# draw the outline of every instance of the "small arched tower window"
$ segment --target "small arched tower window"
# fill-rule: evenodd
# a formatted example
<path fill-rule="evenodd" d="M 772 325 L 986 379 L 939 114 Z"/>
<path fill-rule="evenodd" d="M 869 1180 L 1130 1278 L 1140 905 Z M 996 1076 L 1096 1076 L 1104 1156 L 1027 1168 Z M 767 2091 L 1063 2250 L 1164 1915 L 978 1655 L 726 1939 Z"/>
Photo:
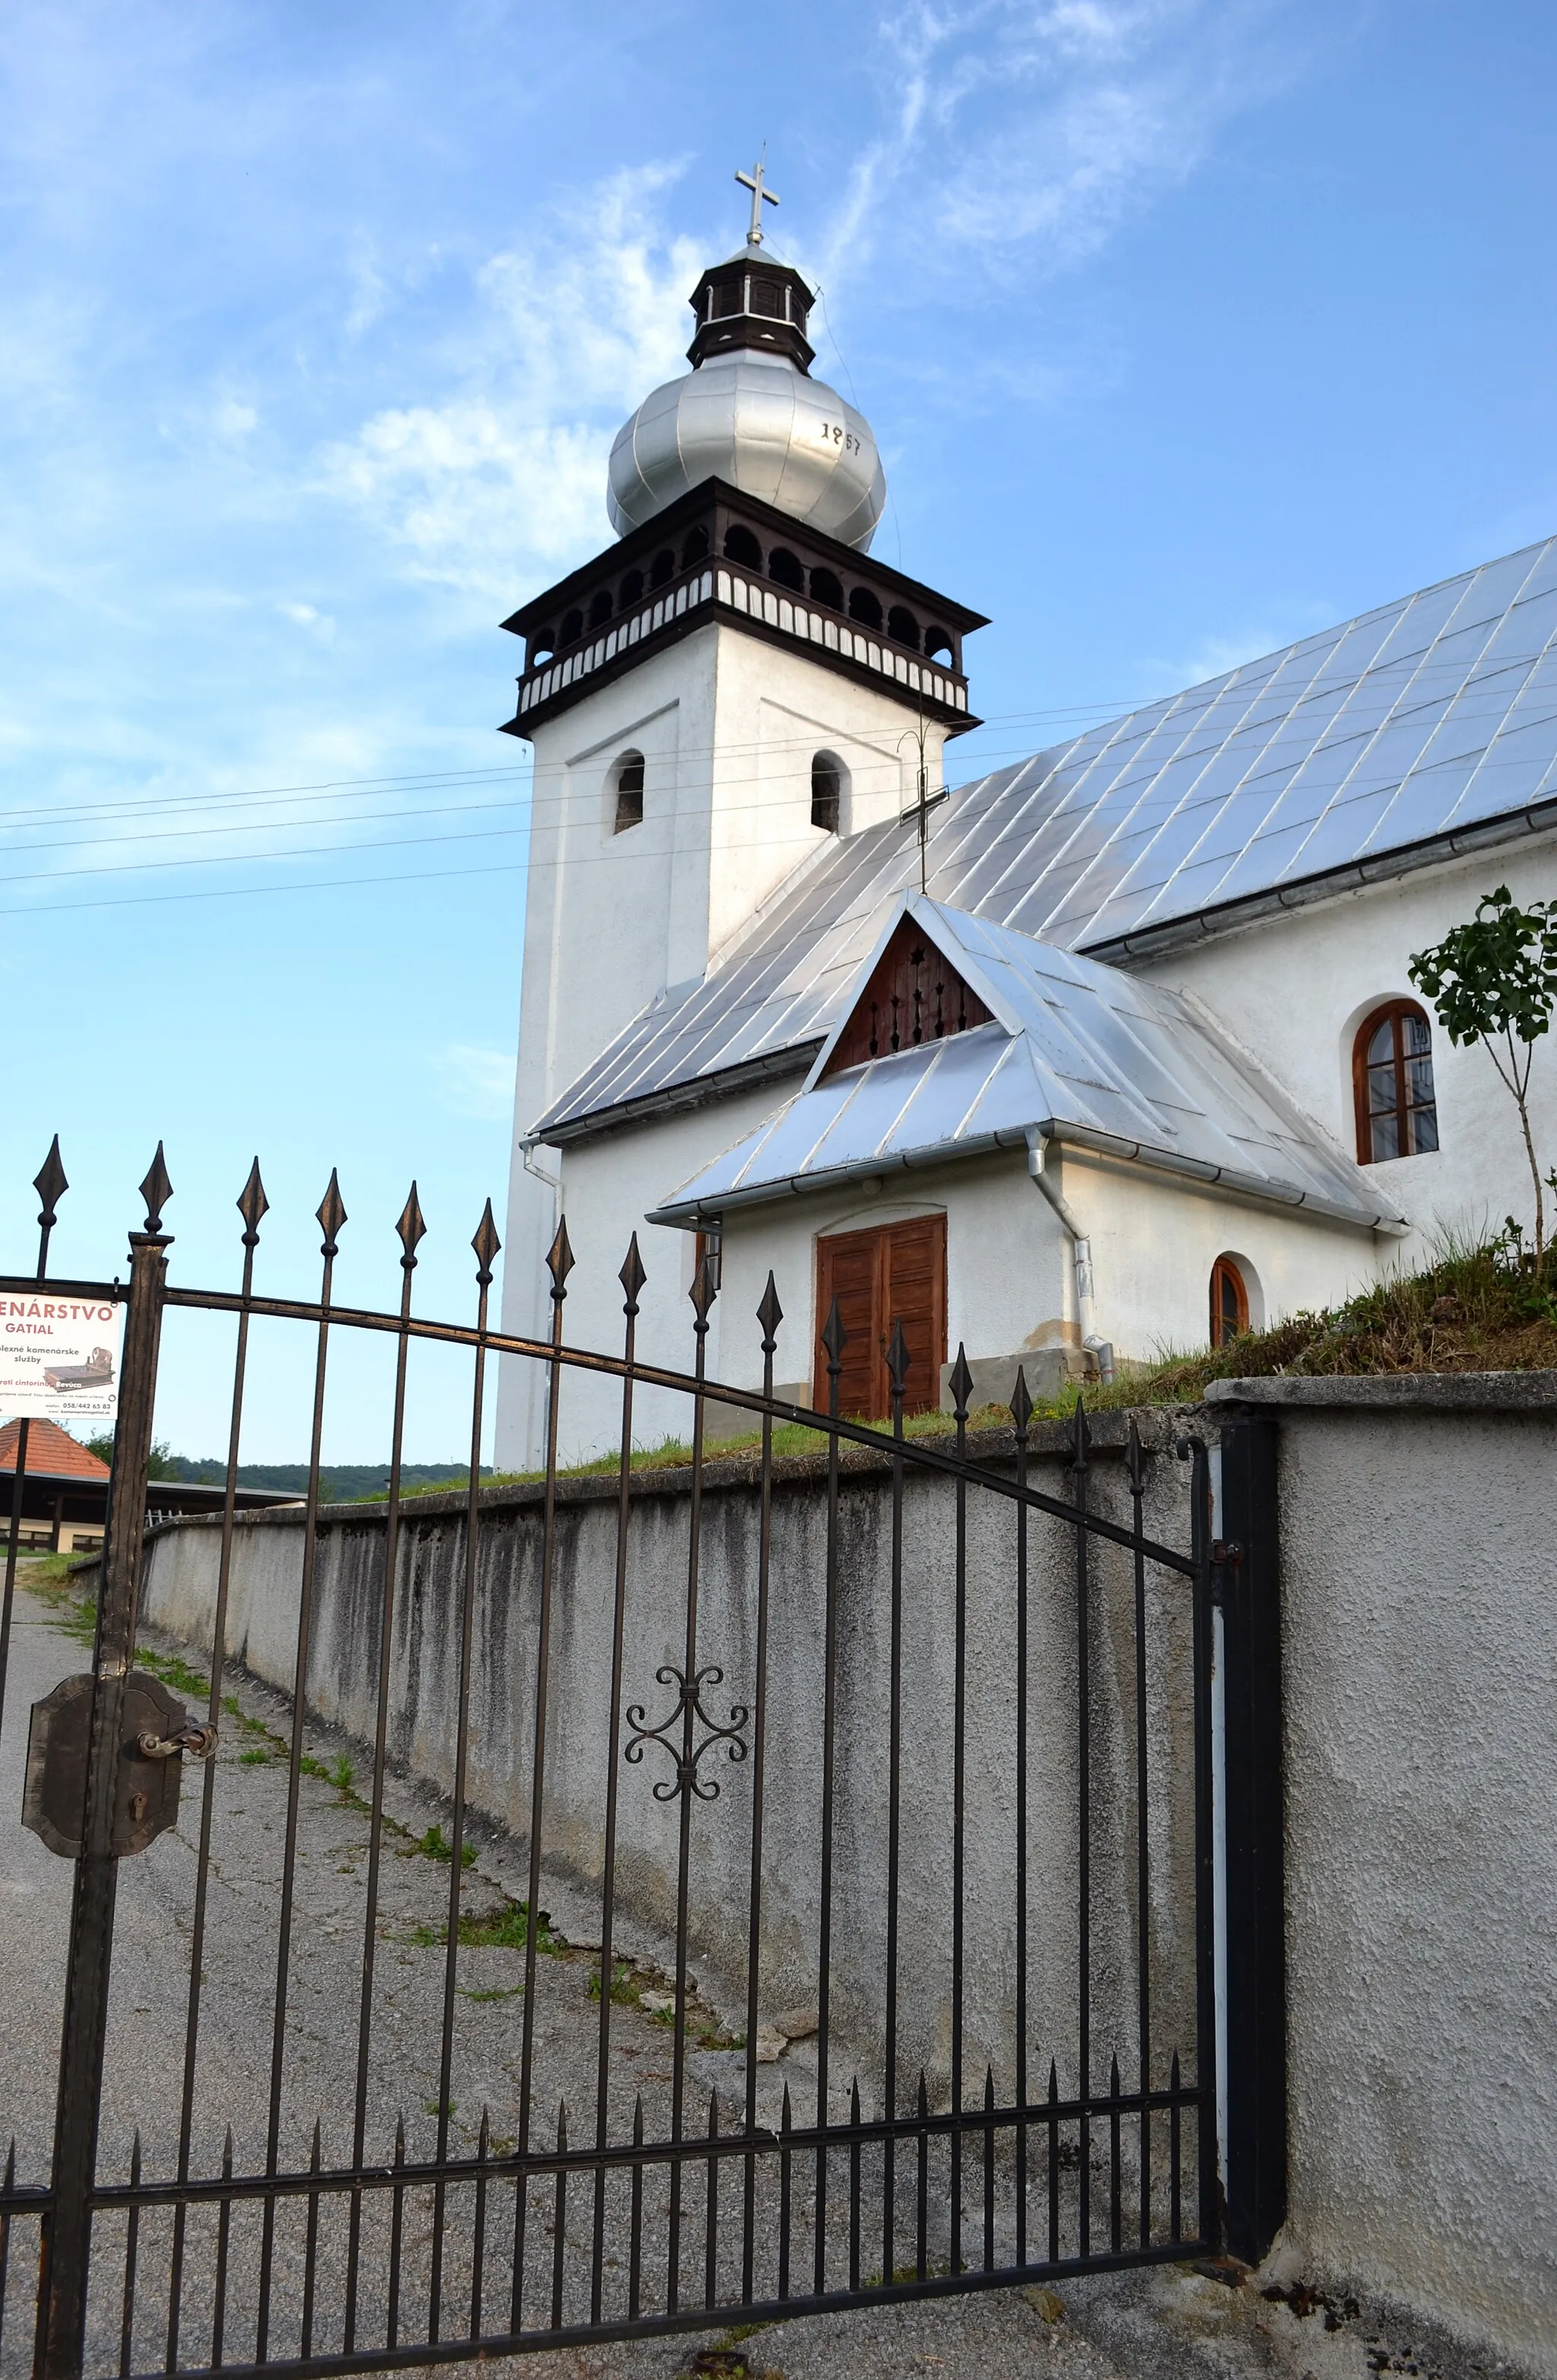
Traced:
<path fill-rule="evenodd" d="M 810 593 L 813 601 L 837 613 L 844 611 L 844 591 L 836 574 L 821 566 L 812 569 L 810 576 Z"/>
<path fill-rule="evenodd" d="M 640 600 L 643 594 L 645 582 L 642 571 L 635 569 L 628 572 L 623 579 L 619 592 L 620 605 L 625 608 Z"/>
<path fill-rule="evenodd" d="M 726 558 L 749 567 L 760 569 L 762 561 L 761 549 L 756 537 L 751 530 L 737 523 L 727 530 L 724 542 L 724 551 Z"/>
<path fill-rule="evenodd" d="M 635 750 L 623 755 L 615 764 L 613 779 L 614 793 L 614 833 L 619 833 L 641 822 L 644 815 L 644 785 L 645 765 L 643 754 Z"/>
<path fill-rule="evenodd" d="M 1439 1143 L 1429 1025 L 1424 1011 L 1413 1002 L 1399 1000 L 1381 1005 L 1363 1022 L 1354 1043 L 1353 1066 L 1358 1162 L 1367 1164 L 1438 1150 Z"/>
<path fill-rule="evenodd" d="M 850 590 L 848 601 L 849 617 L 879 631 L 882 625 L 882 611 L 880 601 L 871 590 L 864 587 L 858 586 Z"/>
<path fill-rule="evenodd" d="M 651 586 L 657 589 L 668 583 L 674 577 L 676 569 L 675 557 L 673 550 L 664 549 L 655 555 L 651 568 Z"/>
<path fill-rule="evenodd" d="M 1213 1350 L 1224 1346 L 1249 1329 L 1249 1293 L 1235 1259 L 1225 1255 L 1219 1257 L 1212 1268 L 1210 1288 L 1210 1342 Z"/>
<path fill-rule="evenodd" d="M 573 608 L 563 616 L 559 632 L 560 643 L 565 648 L 576 641 L 582 635 L 583 620 L 581 611 Z"/>
<path fill-rule="evenodd" d="M 602 589 L 597 592 L 591 600 L 589 610 L 589 623 L 591 628 L 604 625 L 612 616 L 614 605 L 611 590 Z"/>
<path fill-rule="evenodd" d="M 788 549 L 780 547 L 772 550 L 769 556 L 768 572 L 772 581 L 797 591 L 805 592 L 805 573 L 797 556 Z"/>
<path fill-rule="evenodd" d="M 820 752 L 813 757 L 811 767 L 811 796 L 810 818 L 812 826 L 830 833 L 838 833 L 841 830 L 842 799 L 844 772 L 840 763 L 832 753 Z"/>
<path fill-rule="evenodd" d="M 920 638 L 918 625 L 912 613 L 902 606 L 893 606 L 888 616 L 888 631 L 895 641 L 916 650 L 919 650 Z"/>
<path fill-rule="evenodd" d="M 681 565 L 685 570 L 707 556 L 709 549 L 708 530 L 700 525 L 691 530 L 684 540 L 681 552 Z"/>
<path fill-rule="evenodd" d="M 949 662 L 954 659 L 952 641 L 948 632 L 942 626 L 932 625 L 925 630 L 923 648 L 926 655 L 931 659 L 943 659 Z"/>

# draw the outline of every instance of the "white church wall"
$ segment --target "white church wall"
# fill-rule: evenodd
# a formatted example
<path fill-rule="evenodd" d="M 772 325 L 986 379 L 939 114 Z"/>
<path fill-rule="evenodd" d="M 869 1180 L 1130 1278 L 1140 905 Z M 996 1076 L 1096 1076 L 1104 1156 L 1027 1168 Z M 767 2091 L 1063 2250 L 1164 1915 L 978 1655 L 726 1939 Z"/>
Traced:
<path fill-rule="evenodd" d="M 1371 1284 L 1395 1257 L 1398 1243 L 1354 1227 L 1184 1183 L 1137 1163 L 1114 1162 L 1066 1148 L 1059 1153 L 1063 1194 L 1091 1238 L 1096 1329 L 1125 1361 L 1150 1361 L 1164 1352 L 1203 1349 L 1208 1342 L 1210 1273 L 1219 1256 L 1234 1256 L 1250 1291 L 1250 1323 L 1258 1329 L 1304 1308 L 1321 1308 Z"/>
<path fill-rule="evenodd" d="M 781 1082 L 560 1151 L 564 1210 L 577 1262 L 569 1280 L 564 1329 L 570 1344 L 613 1354 L 622 1352 L 624 1292 L 617 1276 L 635 1230 L 647 1278 L 640 1298 L 638 1342 L 641 1360 L 690 1373 L 695 1358 L 694 1314 L 689 1297 L 695 1239 L 687 1231 L 647 1223 L 648 1211 L 733 1143 L 758 1126 L 792 1087 Z M 503 1360 L 496 1451 L 499 1469 L 523 1469 L 541 1461 L 546 1414 L 541 1367 L 517 1357 Z M 567 1380 L 559 1410 L 559 1441 L 564 1462 L 586 1459 L 620 1442 L 621 1398 L 618 1382 L 574 1373 Z M 634 1441 L 642 1446 L 690 1435 L 690 1401 L 673 1391 L 639 1387 L 635 1399 Z M 550 1335 L 550 1285 L 541 1245 L 528 1292 L 544 1312 L 537 1336 Z M 706 1352 L 707 1372 L 721 1378 L 724 1298 L 716 1301 Z M 505 1277 L 505 1312 L 517 1305 L 522 1285 L 510 1272 Z M 548 1149 L 541 1157 L 554 1166 L 560 1152 Z"/>
<path fill-rule="evenodd" d="M 1053 1213 L 1027 1180 L 1024 1159 L 967 1160 L 959 1164 L 902 1172 L 729 1214 L 724 1232 L 724 1292 L 727 1352 L 724 1377 L 734 1385 L 755 1389 L 761 1381 L 760 1340 L 735 1336 L 737 1318 L 755 1313 L 771 1266 L 785 1315 L 775 1363 L 775 1382 L 809 1399 L 816 1334 L 822 1318 L 816 1313 L 817 1241 L 823 1235 L 883 1227 L 939 1211 L 947 1215 L 947 1337 L 950 1350 L 966 1341 L 970 1358 L 1054 1343 L 1073 1317 L 1074 1294 L 1064 1235 Z"/>
<path fill-rule="evenodd" d="M 913 796 L 917 783 L 916 713 L 910 704 L 809 662 L 799 654 L 724 628 L 717 629 L 717 757 L 712 797 L 712 852 L 708 873 L 707 952 L 717 952 L 809 857 L 832 844 L 832 836 L 810 823 L 812 759 L 822 750 L 839 759 L 845 776 L 843 831 L 855 833 L 899 812 Z M 926 722 L 927 760 L 931 786 L 938 784 L 943 729 Z"/>
<path fill-rule="evenodd" d="M 522 1135 L 633 1017 L 668 987 L 697 978 L 768 898 L 833 837 L 810 824 L 811 759 L 821 750 L 839 760 L 844 777 L 843 830 L 856 832 L 901 809 L 917 784 L 916 712 L 906 702 L 744 633 L 712 625 L 597 690 L 537 733 L 515 1129 L 505 1234 L 503 1327 L 517 1335 L 543 1336 L 550 1326 L 543 1258 L 555 1227 L 555 1195 L 523 1168 Z M 731 1103 L 721 1104 L 715 1141 L 672 1127 L 656 1139 L 651 1181 L 635 1180 L 619 1199 L 605 1188 L 616 1169 L 569 1175 L 590 1213 L 609 1214 L 622 1242 L 644 1212 L 736 1137 Z M 502 1366 L 496 1427 L 499 1465 L 518 1468 L 536 1458 L 544 1425 L 544 1400 L 531 1366 Z M 644 754 L 644 819 L 621 835 L 614 832 L 615 764 L 627 749 Z M 927 726 L 929 782 L 938 783 L 943 730 Z M 557 1150 L 539 1150 L 535 1162 L 553 1173 L 563 1170 Z M 639 1169 L 648 1143 L 628 1135 Z"/>
<path fill-rule="evenodd" d="M 678 915 L 677 888 L 687 873 L 684 861 L 707 800 L 708 758 L 714 730 L 714 635 L 705 630 L 593 694 L 537 732 L 520 1030 L 519 1122 L 526 1128 L 665 984 L 702 972 L 701 917 Z M 615 834 L 613 771 L 624 752 L 636 749 L 645 757 L 642 823 Z"/>
<path fill-rule="evenodd" d="M 781 1394 L 809 1402 L 812 1378 L 818 1238 L 942 1211 L 947 1215 L 947 1354 L 963 1344 L 974 1363 L 1079 1341 L 1071 1242 L 1028 1174 L 1025 1150 L 962 1160 L 731 1210 L 723 1230 L 723 1282 L 707 1342 L 707 1373 L 736 1388 L 759 1389 L 763 1366 L 756 1313 L 771 1267 L 784 1314 L 773 1376 Z M 1210 1271 L 1219 1256 L 1234 1256 L 1247 1284 L 1254 1326 L 1344 1300 L 1399 1261 L 1397 1242 L 1296 1210 L 1282 1209 L 1071 1148 L 1050 1151 L 1064 1195 L 1090 1236 L 1094 1282 L 1094 1327 L 1125 1362 L 1206 1345 Z M 570 1280 L 566 1330 L 572 1344 L 616 1353 L 624 1328 L 617 1269 L 635 1229 L 649 1278 L 641 1297 L 638 1351 L 645 1361 L 690 1371 L 695 1352 L 691 1305 L 692 1234 L 645 1221 L 646 1211 L 771 1113 L 786 1087 L 777 1085 L 566 1150 L 564 1203 L 578 1265 Z M 558 1427 L 565 1460 L 585 1460 L 614 1447 L 620 1433 L 620 1391 L 612 1380 L 569 1377 Z M 527 1468 L 541 1459 L 544 1378 L 533 1364 L 505 1365 L 497 1447 L 500 1468 Z M 689 1435 L 689 1402 L 674 1391 L 640 1389 L 635 1402 L 635 1441 L 643 1446 Z M 544 1270 L 531 1285 L 542 1306 L 533 1334 L 550 1330 Z M 528 1435 L 520 1436 L 520 1401 L 529 1414 Z"/>
<path fill-rule="evenodd" d="M 1557 838 L 1546 834 L 1283 914 L 1145 963 L 1139 972 L 1194 995 L 1350 1154 L 1356 1147 L 1352 1083 L 1352 1038 L 1369 1010 L 1394 997 L 1418 998 L 1406 973 L 1409 957 L 1470 917 L 1480 895 L 1503 882 L 1523 905 L 1557 892 Z M 1533 1214 L 1532 1186 L 1514 1107 L 1484 1049 L 1455 1050 L 1433 1020 L 1433 1058 L 1441 1147 L 1437 1152 L 1387 1161 L 1368 1171 L 1414 1227 L 1394 1255 L 1411 1266 L 1429 1260 L 1436 1236 L 1446 1231 L 1477 1235 L 1499 1228 L 1511 1210 L 1528 1229 Z M 1557 1040 L 1537 1046 L 1531 1088 L 1533 1124 L 1543 1173 L 1557 1159 Z"/>

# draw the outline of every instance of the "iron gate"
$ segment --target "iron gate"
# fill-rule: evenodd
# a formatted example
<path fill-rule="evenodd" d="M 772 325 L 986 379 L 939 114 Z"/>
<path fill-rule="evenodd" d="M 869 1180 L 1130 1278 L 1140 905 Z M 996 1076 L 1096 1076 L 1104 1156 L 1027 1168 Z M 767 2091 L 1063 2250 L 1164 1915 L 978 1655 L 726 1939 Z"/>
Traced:
<path fill-rule="evenodd" d="M 241 1281 L 227 1292 L 170 1284 L 160 1146 L 125 1284 L 57 1281 L 48 1295 L 123 1300 L 127 1312 L 111 1495 L 76 1781 L 78 1821 L 56 2042 L 47 2002 L 25 2061 L 52 2078 L 30 2120 L 26 2074 L 9 2077 L 16 2133 L 0 2188 L 0 2305 L 6 2367 L 43 2374 L 370 2370 L 843 2306 L 1206 2252 L 1219 2244 L 1211 1811 L 1212 1560 L 1204 1449 L 1182 1445 L 1175 1498 L 1189 1551 L 1147 1535 L 1148 1460 L 1132 1422 L 1107 1492 L 1078 1407 L 1058 1495 L 1034 1484 L 1056 1461 L 1019 1378 L 1004 1439 L 969 1438 L 970 1374 L 959 1353 L 944 1436 L 906 1432 L 902 1332 L 894 1333 L 892 1427 L 872 1428 L 836 1413 L 842 1329 L 833 1307 L 827 1415 L 774 1397 L 782 1315 L 771 1275 L 758 1315 L 762 1390 L 715 1382 L 704 1366 L 716 1282 L 706 1260 L 692 1283 L 692 1369 L 647 1364 L 635 1339 L 645 1277 L 635 1237 L 624 1265 L 621 1354 L 569 1346 L 566 1225 L 550 1251 L 551 1340 L 508 1338 L 488 1325 L 497 1238 L 489 1204 L 477 1232 L 474 1317 L 454 1325 L 412 1313 L 421 1217 L 414 1187 L 398 1223 L 403 1288 L 395 1309 L 343 1308 L 331 1293 L 345 1206 L 331 1175 L 316 1299 L 267 1297 L 255 1281 L 265 1196 L 256 1164 L 241 1196 Z M 436 1342 L 470 1365 L 470 1470 L 448 1619 L 454 1703 L 442 1929 L 385 1915 L 410 1856 L 393 1821 L 393 1649 L 410 1622 L 412 1507 L 401 1483 L 409 1360 Z M 228 1318 L 234 1343 L 225 1511 L 205 1531 L 215 1573 L 204 1701 L 147 1730 L 135 1663 L 153 1403 L 165 1323 L 185 1313 Z M 393 1356 L 388 1496 L 371 1511 L 375 1693 L 370 1783 L 339 1798 L 361 1840 L 328 1841 L 308 1710 L 326 1524 L 319 1489 L 329 1356 L 345 1335 L 386 1335 Z M 283 1543 L 301 1547 L 289 1709 L 256 1752 L 228 1652 L 234 1587 L 270 1541 L 233 1509 L 254 1325 L 309 1333 L 313 1372 L 309 1492 Z M 472 1693 L 501 1626 L 527 1746 L 523 1891 L 471 1919 Z M 546 1458 L 518 1512 L 528 1586 L 483 1572 L 499 1507 L 478 1472 L 491 1355 L 544 1368 Z M 618 1450 L 609 1487 L 568 1478 L 567 1397 L 586 1380 L 616 1401 Z M 673 1499 L 633 1467 L 635 1398 L 683 1397 L 691 1426 Z M 712 1512 L 727 1569 L 733 1475 L 753 1533 L 719 1621 L 743 1675 L 710 1658 Z M 566 1702 L 569 1648 L 591 1597 L 609 1648 L 608 1712 Z M 0 1717 L 13 1754 L 23 1729 L 13 1630 L 18 1463 L 0 1637 Z M 142 1781 L 151 1759 L 185 1782 L 182 1827 L 141 1858 L 123 1855 L 157 1823 Z M 596 1941 L 572 1951 L 543 1907 L 562 1869 L 594 1898 Z M 0 1278 L 0 1293 L 36 1294 L 64 1183 L 56 1146 L 43 1172 L 37 1275 Z M 712 1404 L 749 1417 L 751 1441 L 733 1472 L 709 1451 Z M 347 1932 L 318 1916 L 316 1878 L 339 1847 Z M 570 1531 L 587 1487 L 600 1561 L 585 1575 Z M 238 1793 L 273 1796 L 260 1836 L 237 1836 Z M 666 1650 L 665 1530 L 675 1543 L 675 1651 Z M 776 2023 L 773 1993 L 798 1979 L 815 2000 Z M 663 1950 L 655 1991 L 640 1947 L 657 1908 Z M 801 1424 L 818 1452 L 781 1457 L 774 1434 Z M 594 1729 L 604 1754 L 580 1787 L 575 1748 Z M 466 2095 L 506 2075 L 506 2115 Z M 29 1876 L 62 1874 L 17 1835 Z M 418 2056 L 436 2090 L 407 2103 Z M 234 1734 L 200 1768 L 207 1730 Z"/>

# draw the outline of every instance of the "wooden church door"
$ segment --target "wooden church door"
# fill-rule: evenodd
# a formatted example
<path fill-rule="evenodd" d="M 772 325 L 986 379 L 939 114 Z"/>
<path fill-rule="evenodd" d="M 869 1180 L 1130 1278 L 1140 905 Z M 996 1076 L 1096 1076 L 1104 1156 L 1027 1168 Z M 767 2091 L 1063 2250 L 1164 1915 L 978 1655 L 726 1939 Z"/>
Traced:
<path fill-rule="evenodd" d="M 828 1356 L 820 1336 L 835 1296 L 846 1338 L 839 1383 L 839 1409 L 842 1414 L 881 1420 L 890 1415 L 891 1389 L 886 1355 L 894 1321 L 901 1320 L 910 1357 L 904 1407 L 909 1413 L 935 1409 L 940 1403 L 940 1369 L 945 1359 L 946 1226 L 944 1214 L 894 1225 L 818 1239 L 817 1319 L 813 1402 L 822 1411 L 828 1403 Z"/>

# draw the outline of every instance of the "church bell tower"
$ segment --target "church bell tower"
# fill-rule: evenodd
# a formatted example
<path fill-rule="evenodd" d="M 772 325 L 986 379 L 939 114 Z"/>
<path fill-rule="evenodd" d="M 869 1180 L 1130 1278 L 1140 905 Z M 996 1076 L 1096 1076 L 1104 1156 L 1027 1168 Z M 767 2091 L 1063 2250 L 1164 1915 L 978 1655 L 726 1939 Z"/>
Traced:
<path fill-rule="evenodd" d="M 900 813 L 917 795 L 921 767 L 937 788 L 945 740 L 972 727 L 962 641 L 984 618 L 870 556 L 886 483 L 870 423 L 811 372 L 811 287 L 766 251 L 761 212 L 775 201 L 760 167 L 740 178 L 751 194 L 751 225 L 741 248 L 703 273 L 692 294 L 691 371 L 651 392 L 615 437 L 606 506 L 617 540 L 504 622 L 525 648 L 509 733 L 532 742 L 534 763 L 505 1327 L 523 1331 L 554 1215 L 534 1171 L 561 1172 L 562 1153 L 541 1149 L 524 1167 L 523 1136 L 629 1021 L 665 990 L 701 978 L 773 892 L 824 848 Z"/>

